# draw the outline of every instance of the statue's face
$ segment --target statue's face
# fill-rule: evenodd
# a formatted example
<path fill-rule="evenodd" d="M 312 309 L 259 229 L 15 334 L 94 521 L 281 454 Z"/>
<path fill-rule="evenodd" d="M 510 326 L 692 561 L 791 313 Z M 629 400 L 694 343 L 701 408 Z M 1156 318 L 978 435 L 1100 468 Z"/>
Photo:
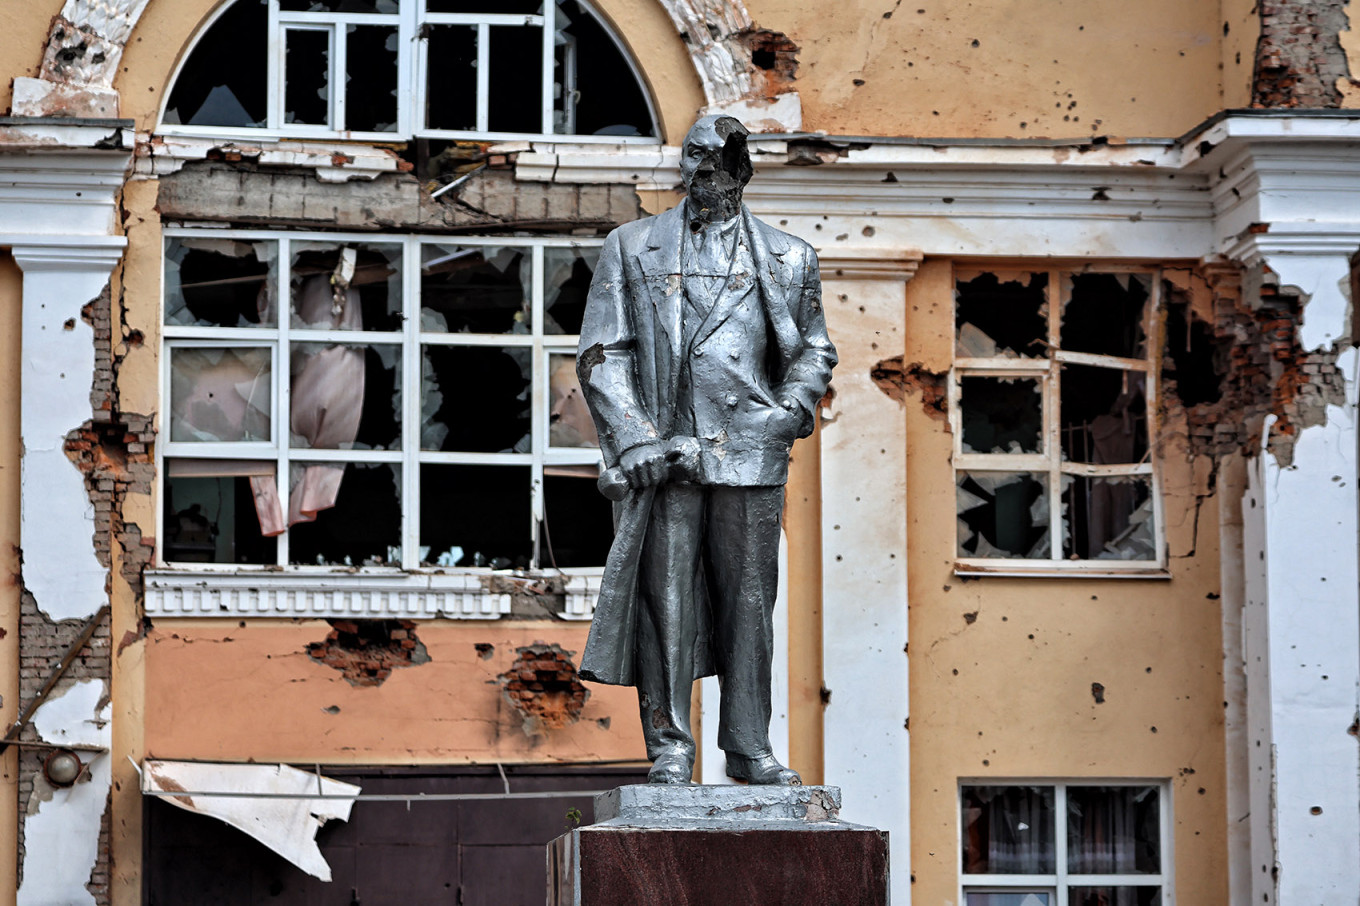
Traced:
<path fill-rule="evenodd" d="M 742 192 L 752 173 L 752 166 L 746 144 L 746 133 L 735 119 L 728 117 L 705 117 L 690 130 L 683 145 L 680 171 L 691 201 L 697 205 L 700 212 L 710 210 L 723 212 L 723 216 L 733 216 L 739 206 Z"/>

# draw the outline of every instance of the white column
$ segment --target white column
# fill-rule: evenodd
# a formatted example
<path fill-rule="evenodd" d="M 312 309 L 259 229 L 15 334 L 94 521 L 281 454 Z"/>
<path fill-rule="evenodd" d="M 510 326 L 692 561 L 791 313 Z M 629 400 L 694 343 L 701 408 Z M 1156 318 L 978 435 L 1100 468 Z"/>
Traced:
<path fill-rule="evenodd" d="M 904 408 L 877 388 L 869 375 L 876 362 L 905 352 L 905 288 L 921 256 L 896 250 L 840 251 L 822 254 L 823 300 L 831 335 L 841 357 L 832 381 L 834 396 L 821 421 L 823 676 L 830 698 L 824 712 L 824 782 L 842 788 L 844 819 L 889 830 L 892 901 L 900 906 L 910 901 L 907 573 L 906 426 Z"/>
<path fill-rule="evenodd" d="M 92 418 L 91 393 L 95 365 L 93 328 L 82 316 L 82 307 L 99 297 L 124 249 L 121 237 L 46 238 L 40 243 L 12 247 L 13 258 L 23 271 L 21 430 L 23 449 L 21 480 L 21 541 L 24 581 L 40 609 L 54 620 L 86 618 L 105 602 L 105 568 L 99 563 L 94 548 L 95 513 L 81 473 L 64 452 L 65 435 Z"/>
<path fill-rule="evenodd" d="M 1338 348 L 1337 365 L 1345 376 L 1345 406 L 1327 406 L 1326 424 L 1300 428 L 1292 464 L 1283 466 L 1267 451 L 1249 465 L 1247 491 L 1243 501 L 1246 602 L 1244 614 L 1253 903 L 1355 903 L 1360 885 L 1360 745 L 1354 735 L 1360 674 L 1360 577 L 1357 567 L 1357 496 L 1356 350 L 1342 339 L 1349 331 L 1349 304 L 1342 287 L 1348 283 L 1350 254 L 1360 248 L 1360 225 L 1346 229 L 1308 225 L 1295 229 L 1273 227 L 1237 250 L 1248 263 L 1268 265 L 1282 287 L 1297 288 L 1306 300 L 1298 336 L 1303 350 Z"/>

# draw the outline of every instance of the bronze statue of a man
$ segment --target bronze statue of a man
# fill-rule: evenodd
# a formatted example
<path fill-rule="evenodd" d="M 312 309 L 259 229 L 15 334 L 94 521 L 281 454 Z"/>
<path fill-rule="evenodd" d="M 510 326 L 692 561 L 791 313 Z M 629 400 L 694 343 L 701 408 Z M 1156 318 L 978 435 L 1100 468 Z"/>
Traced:
<path fill-rule="evenodd" d="M 811 246 L 756 219 L 740 200 L 753 171 L 744 126 L 729 115 L 700 118 L 685 138 L 680 167 L 688 198 L 668 212 L 620 226 L 606 240 L 589 293 L 578 354 L 579 380 L 595 421 L 607 468 L 600 488 L 616 498 L 616 532 L 580 672 L 588 680 L 637 687 L 652 782 L 688 783 L 696 750 L 690 727 L 691 688 L 695 679 L 716 673 L 722 682 L 718 743 L 726 753 L 728 776 L 758 784 L 800 784 L 799 775 L 776 760 L 768 738 L 778 542 L 790 447 L 796 438 L 809 435 L 838 357 L 825 329 L 817 257 Z"/>

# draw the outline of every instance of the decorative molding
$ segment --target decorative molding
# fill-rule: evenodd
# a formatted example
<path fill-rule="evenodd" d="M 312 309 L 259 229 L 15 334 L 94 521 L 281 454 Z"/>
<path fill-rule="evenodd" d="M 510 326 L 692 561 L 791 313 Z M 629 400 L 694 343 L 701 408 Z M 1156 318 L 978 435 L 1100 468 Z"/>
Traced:
<path fill-rule="evenodd" d="M 491 588 L 492 574 L 425 575 L 421 574 L 365 575 L 312 575 L 270 572 L 237 573 L 148 571 L 145 575 L 145 613 L 151 617 L 225 617 L 464 619 L 497 619 L 511 612 L 511 595 Z"/>
<path fill-rule="evenodd" d="M 60 14 L 52 20 L 38 78 L 19 77 L 14 80 L 12 110 L 19 115 L 65 117 L 116 116 L 118 112 L 118 93 L 112 87 L 125 45 L 149 0 L 66 0 Z"/>
<path fill-rule="evenodd" d="M 849 248 L 827 249 L 817 248 L 817 252 L 823 280 L 845 279 L 850 280 L 897 280 L 905 283 L 913 278 L 925 256 L 920 250 L 892 248 Z"/>
<path fill-rule="evenodd" d="M 137 137 L 133 179 L 147 179 L 175 173 L 187 163 L 217 157 L 227 160 L 249 160 L 261 166 L 313 169 L 320 182 L 341 183 L 356 180 L 371 180 L 382 174 L 402 172 L 404 162 L 394 151 L 368 144 L 352 142 L 265 140 L 258 138 L 170 135 L 143 133 Z"/>

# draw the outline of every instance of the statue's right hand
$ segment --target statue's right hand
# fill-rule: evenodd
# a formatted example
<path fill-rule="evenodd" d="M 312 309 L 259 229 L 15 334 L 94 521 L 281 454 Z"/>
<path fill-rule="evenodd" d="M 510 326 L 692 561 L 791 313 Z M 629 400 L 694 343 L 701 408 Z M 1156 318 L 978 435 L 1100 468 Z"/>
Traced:
<path fill-rule="evenodd" d="M 660 443 L 650 443 L 637 446 L 623 453 L 620 459 L 619 466 L 631 487 L 637 489 L 661 484 L 666 478 L 668 468 L 665 453 L 665 447 Z"/>

